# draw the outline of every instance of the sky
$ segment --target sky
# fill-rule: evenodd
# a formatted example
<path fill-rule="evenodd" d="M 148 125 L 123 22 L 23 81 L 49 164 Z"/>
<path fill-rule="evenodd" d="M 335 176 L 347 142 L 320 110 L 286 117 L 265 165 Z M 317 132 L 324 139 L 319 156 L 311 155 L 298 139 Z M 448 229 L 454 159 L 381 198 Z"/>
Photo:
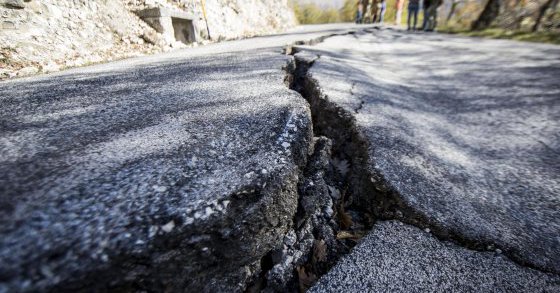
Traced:
<path fill-rule="evenodd" d="M 319 5 L 324 6 L 328 6 L 338 8 L 342 7 L 344 0 L 298 0 L 298 1 L 303 3 L 308 2 L 313 2 Z"/>

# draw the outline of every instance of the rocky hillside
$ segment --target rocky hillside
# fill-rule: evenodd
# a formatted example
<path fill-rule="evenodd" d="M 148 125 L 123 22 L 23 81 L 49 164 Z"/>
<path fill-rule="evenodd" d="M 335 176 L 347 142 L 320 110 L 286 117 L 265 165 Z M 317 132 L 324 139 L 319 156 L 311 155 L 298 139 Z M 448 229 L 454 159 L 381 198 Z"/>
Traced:
<path fill-rule="evenodd" d="M 159 52 L 198 44 L 185 44 L 165 38 L 137 16 L 134 11 L 156 7 L 164 7 L 168 9 L 187 13 L 194 16 L 202 42 L 239 38 L 281 31 L 295 24 L 294 17 L 285 0 L 95 0 L 0 0 L 0 79 L 56 71 L 66 68 Z"/>

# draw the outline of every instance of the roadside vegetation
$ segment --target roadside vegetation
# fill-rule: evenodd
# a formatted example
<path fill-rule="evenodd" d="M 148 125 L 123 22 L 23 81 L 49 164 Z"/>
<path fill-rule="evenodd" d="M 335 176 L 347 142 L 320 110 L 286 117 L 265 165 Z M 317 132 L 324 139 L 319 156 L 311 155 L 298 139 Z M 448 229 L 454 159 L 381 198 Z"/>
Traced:
<path fill-rule="evenodd" d="M 439 31 L 444 32 L 469 36 L 537 42 L 560 44 L 560 11 L 559 0 L 490 0 L 486 1 L 460 0 L 452 0 L 450 8 L 442 17 Z"/>
<path fill-rule="evenodd" d="M 478 37 L 500 39 L 509 39 L 521 41 L 536 42 L 543 43 L 560 44 L 560 33 L 551 31 L 543 31 L 535 32 L 515 30 L 510 30 L 498 28 L 492 28 L 481 30 L 474 31 L 467 29 L 461 29 L 444 27 L 438 31 L 447 33 L 464 35 L 465 36 Z"/>
<path fill-rule="evenodd" d="M 300 24 L 320 24 L 329 23 L 350 22 L 354 21 L 354 19 L 357 7 L 355 1 L 346 1 L 343 8 L 339 9 L 335 8 L 325 8 L 313 3 L 304 2 L 300 0 L 289 0 L 290 5 L 293 9 L 297 19 Z"/>
<path fill-rule="evenodd" d="M 560 44 L 560 0 L 444 0 L 438 11 L 438 31 L 442 32 L 472 36 Z M 342 8 L 327 8 L 302 0 L 290 0 L 291 5 L 300 24 L 313 24 L 343 22 L 353 22 L 355 18 L 358 0 L 346 0 Z M 396 8 L 396 0 L 387 0 L 387 9 L 385 15 L 385 24 L 395 24 Z M 407 1 L 405 0 L 402 15 L 402 21 L 397 25 L 406 25 L 407 15 Z M 423 13 L 419 13 L 419 23 L 422 23 Z M 369 9 L 366 9 L 366 19 L 369 19 Z"/>

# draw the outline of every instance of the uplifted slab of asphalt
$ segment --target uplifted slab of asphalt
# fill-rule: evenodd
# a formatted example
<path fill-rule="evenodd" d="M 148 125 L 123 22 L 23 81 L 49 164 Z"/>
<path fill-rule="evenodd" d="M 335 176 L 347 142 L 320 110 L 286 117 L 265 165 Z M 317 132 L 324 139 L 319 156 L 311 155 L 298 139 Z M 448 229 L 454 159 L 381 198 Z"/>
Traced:
<path fill-rule="evenodd" d="M 115 72 L 71 74 L 56 78 L 42 78 L 0 84 L 0 155 L 0 291 L 93 290 L 130 290 L 134 288 L 161 291 L 187 288 L 203 290 L 240 290 L 263 255 L 278 245 L 291 222 L 297 206 L 297 186 L 299 168 L 304 165 L 311 136 L 310 114 L 306 102 L 284 85 L 286 57 L 273 51 L 253 51 L 237 54 L 225 54 L 156 64 Z"/>
<path fill-rule="evenodd" d="M 333 37 L 314 47 L 303 47 L 306 51 L 320 56 L 309 71 L 322 93 L 322 97 L 340 107 L 355 120 L 358 130 L 368 144 L 368 161 L 353 164 L 366 163 L 376 194 L 364 194 L 364 199 L 370 202 L 370 208 L 383 217 L 394 217 L 422 227 L 429 227 L 442 238 L 450 237 L 476 249 L 500 249 L 519 263 L 560 274 L 560 82 L 560 46 L 519 42 L 457 37 L 439 34 L 410 33 L 387 29 L 362 34 Z"/>
<path fill-rule="evenodd" d="M 505 292 L 558 292 L 560 288 L 560 277 L 517 265 L 502 255 L 492 252 L 477 252 L 449 243 L 440 241 L 429 233 L 412 226 L 395 221 L 378 222 L 372 232 L 364 238 L 351 254 L 345 257 L 328 273 L 321 278 L 316 286 L 308 292 Z"/>
<path fill-rule="evenodd" d="M 311 136 L 310 114 L 306 101 L 286 87 L 284 70 L 289 58 L 282 54 L 284 46 L 356 29 L 355 25 L 301 27 L 289 33 L 210 45 L 205 47 L 75 69 L 55 74 L 0 83 L 0 273 L 0 291 L 115 290 L 196 291 L 243 290 L 251 278 L 259 274 L 261 258 L 272 249 L 279 246 L 296 212 L 298 176 L 308 154 Z"/>

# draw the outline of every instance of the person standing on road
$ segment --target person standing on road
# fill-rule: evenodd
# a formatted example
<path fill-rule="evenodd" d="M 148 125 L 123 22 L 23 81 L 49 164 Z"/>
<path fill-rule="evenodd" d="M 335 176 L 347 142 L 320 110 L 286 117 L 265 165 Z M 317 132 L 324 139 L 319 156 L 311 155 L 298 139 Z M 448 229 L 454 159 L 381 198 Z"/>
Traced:
<path fill-rule="evenodd" d="M 432 5 L 433 0 L 423 0 L 422 7 L 424 17 L 422 27 L 423 30 L 427 30 L 427 28 L 428 22 L 430 18 L 430 14 L 431 10 L 430 8 Z"/>
<path fill-rule="evenodd" d="M 371 23 L 375 23 L 378 19 L 379 10 L 378 3 L 379 5 L 379 0 L 372 0 L 370 11 L 370 15 Z"/>
<path fill-rule="evenodd" d="M 396 0 L 396 11 L 395 24 L 397 25 L 401 25 L 402 19 L 402 12 L 404 4 L 404 0 Z"/>
<path fill-rule="evenodd" d="M 407 30 L 411 30 L 411 19 L 413 16 L 413 23 L 412 30 L 416 30 L 418 12 L 419 10 L 419 0 L 409 0 L 408 9 L 407 29 Z"/>
<path fill-rule="evenodd" d="M 383 25 L 384 15 L 386 11 L 386 0 L 381 0 L 380 6 L 380 10 L 379 23 Z"/>
<path fill-rule="evenodd" d="M 424 0 L 426 2 L 427 1 L 428 3 L 429 4 L 424 7 L 424 17 L 423 30 L 426 31 L 434 31 L 436 26 L 437 26 L 437 11 L 439 7 L 443 4 L 443 0 Z"/>
<path fill-rule="evenodd" d="M 370 8 L 369 7 L 369 0 L 364 0 L 362 1 L 363 5 L 363 15 L 362 19 L 363 23 L 370 23 L 371 19 L 369 14 L 368 13 Z"/>
<path fill-rule="evenodd" d="M 364 9 L 364 2 L 368 0 L 358 0 L 357 5 L 356 22 L 358 24 L 359 24 L 363 23 Z"/>

